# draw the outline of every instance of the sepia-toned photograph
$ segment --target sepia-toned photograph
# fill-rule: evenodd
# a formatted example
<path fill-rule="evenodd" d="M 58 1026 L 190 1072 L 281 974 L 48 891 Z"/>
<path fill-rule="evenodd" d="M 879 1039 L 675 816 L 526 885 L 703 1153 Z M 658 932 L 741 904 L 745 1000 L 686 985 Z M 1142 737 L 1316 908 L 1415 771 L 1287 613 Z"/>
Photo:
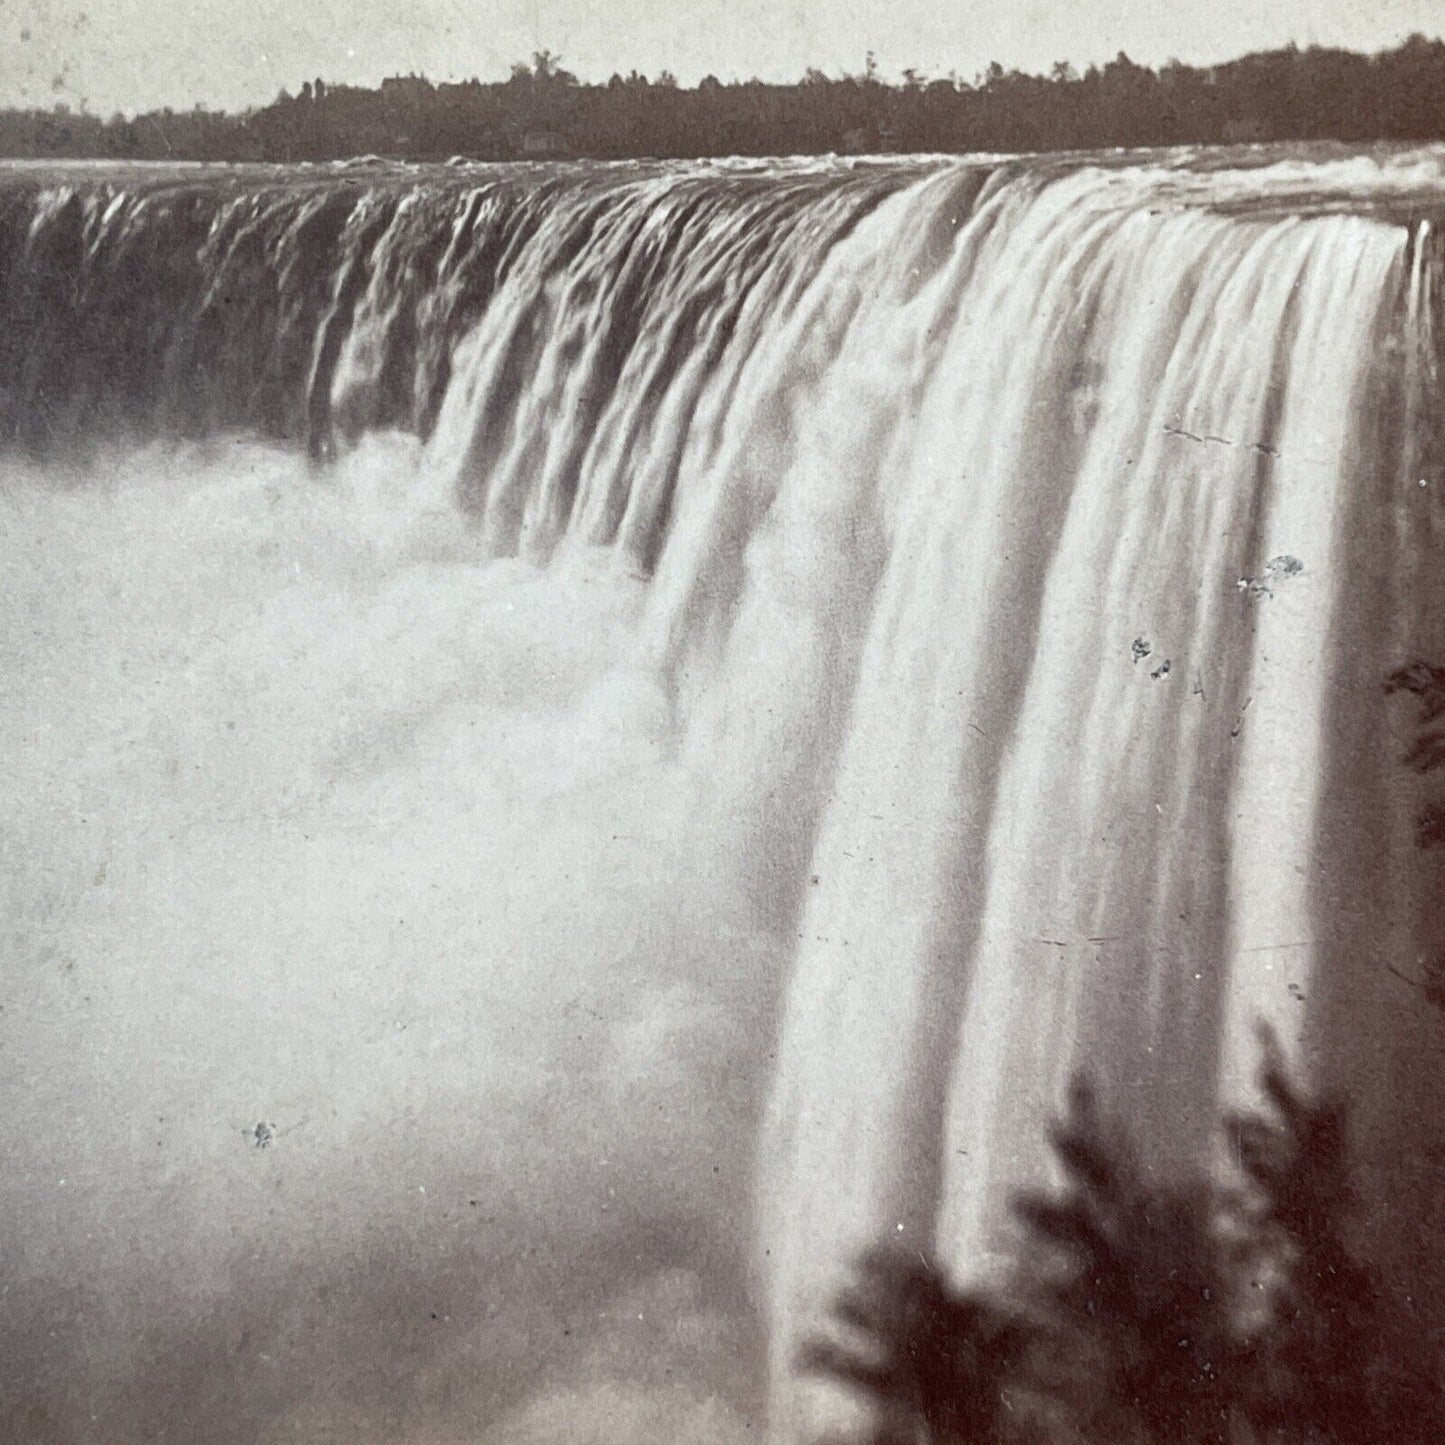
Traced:
<path fill-rule="evenodd" d="M 225 5 L 219 0 L 0 0 L 0 1445 L 1440 1445 L 1445 1414 L 1445 0 L 1022 3 L 504 0 Z"/>

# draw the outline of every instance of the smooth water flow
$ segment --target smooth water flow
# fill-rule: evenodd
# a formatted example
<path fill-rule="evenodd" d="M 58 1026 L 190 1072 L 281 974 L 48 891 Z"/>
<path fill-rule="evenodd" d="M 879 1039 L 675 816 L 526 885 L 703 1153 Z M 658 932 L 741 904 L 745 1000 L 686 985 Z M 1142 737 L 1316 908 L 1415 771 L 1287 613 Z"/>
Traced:
<path fill-rule="evenodd" d="M 1088 1071 L 1161 1172 L 1209 1164 L 1221 1111 L 1251 1098 L 1263 1020 L 1314 1083 L 1349 1091 L 1366 1194 L 1397 1206 L 1379 1242 L 1394 1278 L 1431 1297 L 1442 1148 L 1441 1021 L 1419 987 L 1445 941 L 1438 856 L 1416 846 L 1426 781 L 1402 766 L 1413 718 L 1383 682 L 1408 661 L 1445 658 L 1438 334 L 1445 157 L 1207 153 L 1053 161 L 427 169 L 14 168 L 0 187 L 0 438 L 4 446 L 4 858 L 12 919 L 4 1011 L 6 1364 L 32 1439 L 81 1440 L 97 1415 L 122 1439 L 295 1440 L 344 1425 L 350 1440 L 648 1441 L 808 1440 L 857 1412 L 791 1367 L 861 1249 L 884 1237 L 937 1253 L 960 1280 L 991 1276 L 1009 1255 L 1015 1192 L 1048 1180 L 1046 1126 L 1074 1073 Z"/>

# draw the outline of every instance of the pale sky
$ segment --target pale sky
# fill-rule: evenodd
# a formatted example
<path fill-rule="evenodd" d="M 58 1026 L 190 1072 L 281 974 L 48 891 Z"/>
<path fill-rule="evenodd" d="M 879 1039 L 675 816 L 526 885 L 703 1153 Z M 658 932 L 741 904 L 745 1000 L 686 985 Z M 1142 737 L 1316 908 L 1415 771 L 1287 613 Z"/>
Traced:
<path fill-rule="evenodd" d="M 646 0 L 0 0 L 0 105 L 83 105 L 95 113 L 203 103 L 231 108 L 268 102 L 283 85 L 294 91 L 307 77 L 374 85 L 383 75 L 418 71 L 435 79 L 504 78 L 510 63 L 546 46 L 586 80 L 604 80 L 614 71 L 670 69 L 686 84 L 701 77 L 795 79 L 811 64 L 831 74 L 861 70 L 870 48 L 887 76 L 912 65 L 934 76 L 954 71 L 969 80 L 992 61 L 1037 72 L 1059 58 L 1086 65 L 1124 50 L 1140 63 L 1212 62 L 1291 41 L 1376 50 L 1413 32 L 1445 33 L 1445 0 L 1190 0 L 971 0 Z"/>

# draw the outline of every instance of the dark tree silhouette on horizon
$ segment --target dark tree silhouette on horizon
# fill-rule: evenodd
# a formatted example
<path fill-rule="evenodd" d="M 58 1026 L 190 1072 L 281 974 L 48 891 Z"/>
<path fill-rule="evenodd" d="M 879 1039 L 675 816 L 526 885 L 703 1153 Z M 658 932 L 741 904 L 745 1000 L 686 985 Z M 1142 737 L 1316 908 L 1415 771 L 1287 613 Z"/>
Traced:
<path fill-rule="evenodd" d="M 393 76 L 376 90 L 308 78 L 296 94 L 286 88 L 268 105 L 233 116 L 207 110 L 101 118 L 64 109 L 0 111 L 0 156 L 134 159 L 321 160 L 371 154 L 398 158 L 508 160 L 528 153 L 527 136 L 544 132 L 569 154 L 597 159 L 861 152 L 1016 152 L 1250 142 L 1415 141 L 1445 138 L 1445 42 L 1418 35 L 1374 56 L 1331 48 L 1290 46 L 1206 68 L 1169 61 L 1155 71 L 1124 54 L 1080 71 L 1062 58 L 1044 75 L 1030 75 L 994 62 L 971 83 L 909 67 L 896 85 L 885 82 L 870 51 L 859 74 L 830 77 L 814 67 L 792 85 L 706 78 L 695 87 L 680 86 L 672 75 L 616 74 L 603 84 L 585 84 L 547 47 L 516 63 L 505 81 L 433 82 L 421 76 Z"/>

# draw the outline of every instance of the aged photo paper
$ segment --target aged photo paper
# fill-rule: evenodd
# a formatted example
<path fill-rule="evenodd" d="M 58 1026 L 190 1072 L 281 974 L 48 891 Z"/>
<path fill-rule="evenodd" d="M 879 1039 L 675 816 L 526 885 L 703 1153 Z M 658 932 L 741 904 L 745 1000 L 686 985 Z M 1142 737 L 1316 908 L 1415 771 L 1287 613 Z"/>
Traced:
<path fill-rule="evenodd" d="M 223 6 L 218 0 L 0 0 L 0 1442 L 10 1445 L 1426 1445 L 1445 1434 L 1445 1113 L 1445 12 L 1430 1 L 945 7 L 932 0 L 784 7 L 706 0 Z"/>

